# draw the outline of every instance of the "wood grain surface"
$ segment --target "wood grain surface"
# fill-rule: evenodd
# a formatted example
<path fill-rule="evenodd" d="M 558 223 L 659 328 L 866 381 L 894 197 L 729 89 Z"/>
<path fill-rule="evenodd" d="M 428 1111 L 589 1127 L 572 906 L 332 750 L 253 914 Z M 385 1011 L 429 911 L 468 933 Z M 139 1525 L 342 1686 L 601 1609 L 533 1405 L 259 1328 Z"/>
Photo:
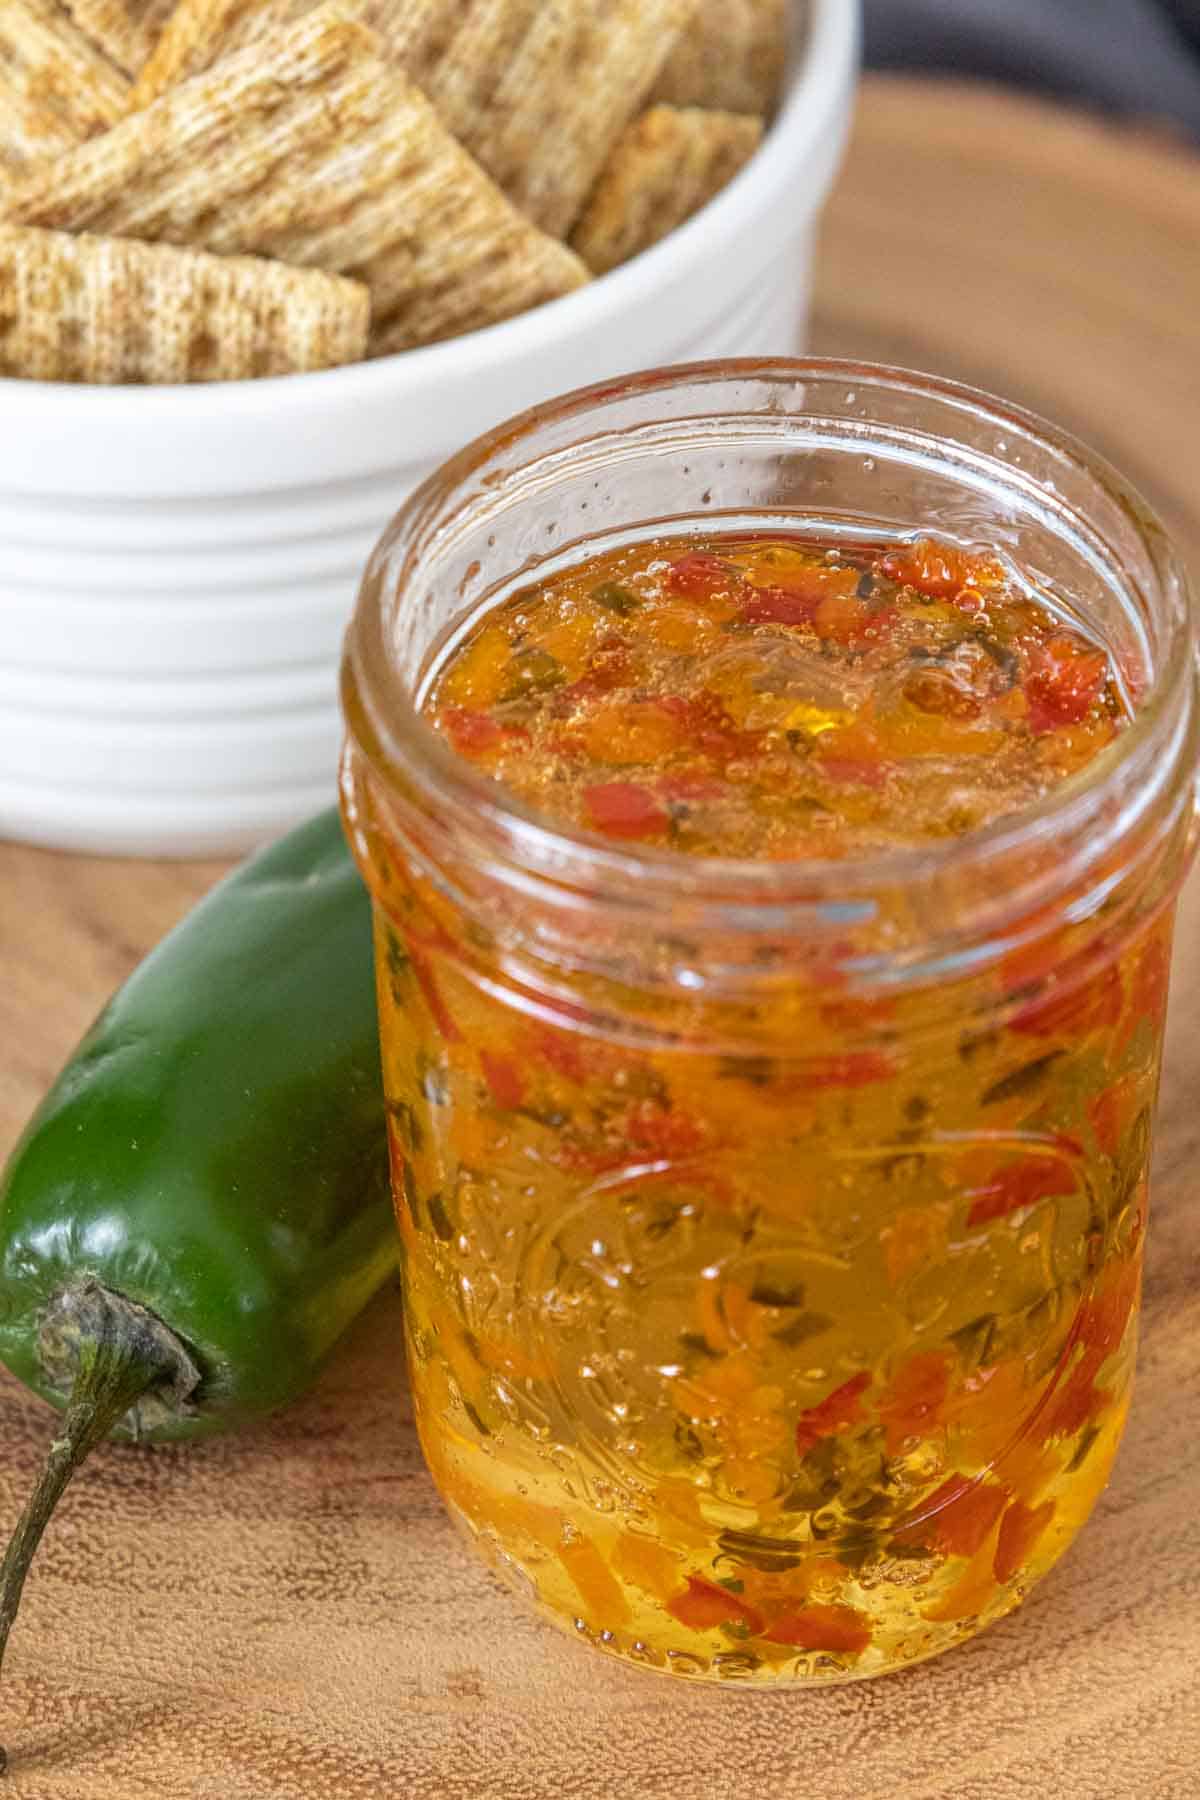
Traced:
<path fill-rule="evenodd" d="M 1134 1418 L 1111 1486 L 1082 1540 L 1018 1615 L 939 1662 L 881 1681 L 806 1696 L 712 1691 L 625 1672 L 534 1622 L 459 1547 L 419 1460 L 404 1383 L 395 1292 L 383 1295 L 309 1400 L 252 1434 L 182 1450 L 102 1450 L 70 1493 L 33 1575 L 0 1700 L 0 1734 L 13 1752 L 7 1791 L 26 1800 L 703 1800 L 1041 1800 L 1179 1800 L 1200 1794 L 1200 1267 L 1196 1209 L 1200 1162 L 1200 885 L 1185 897 L 1158 1151 L 1144 1346 Z M 1200 158 L 1010 98 L 933 84 L 872 80 L 824 236 L 815 325 L 818 347 L 962 375 L 1029 402 L 1094 439 L 1142 482 L 1200 565 Z M 101 862 L 0 846 L 0 1154 L 106 993 L 216 875 L 216 866 Z M 49 1413 L 8 1380 L 0 1381 L 0 1519 L 14 1517 L 48 1436 Z"/>

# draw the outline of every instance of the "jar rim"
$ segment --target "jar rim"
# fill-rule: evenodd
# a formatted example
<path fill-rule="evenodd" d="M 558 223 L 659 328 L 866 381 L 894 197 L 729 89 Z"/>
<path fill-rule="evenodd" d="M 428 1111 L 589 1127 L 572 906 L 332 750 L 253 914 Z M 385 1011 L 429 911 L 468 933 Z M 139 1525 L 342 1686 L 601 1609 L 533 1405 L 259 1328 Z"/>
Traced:
<path fill-rule="evenodd" d="M 581 387 L 509 419 L 466 446 L 423 483 L 398 512 L 369 562 L 346 641 L 343 690 L 354 689 L 355 705 L 345 704 L 353 732 L 366 723 L 371 741 L 360 745 L 368 757 L 419 783 L 430 806 L 446 821 L 472 821 L 531 877 L 549 873 L 556 886 L 573 885 L 569 870 L 588 871 L 597 900 L 636 893 L 639 912 L 657 895 L 703 895 L 724 927 L 754 928 L 754 914 L 762 911 L 767 929 L 779 929 L 780 908 L 806 910 L 836 895 L 841 902 L 888 887 L 912 887 L 1010 853 L 1037 840 L 1070 838 L 1115 800 L 1118 789 L 1146 784 L 1194 747 L 1197 704 L 1197 624 L 1184 569 L 1156 513 L 1115 467 L 1077 438 L 1031 411 L 973 386 L 891 365 L 823 357 L 720 359 L 671 365 Z M 644 846 L 620 846 L 581 827 L 551 821 L 461 758 L 429 724 L 389 654 L 386 629 L 390 567 L 397 545 L 418 540 L 450 498 L 499 456 L 518 448 L 548 426 L 596 412 L 598 422 L 611 404 L 691 386 L 757 380 L 792 384 L 831 382 L 943 402 L 1042 446 L 1094 482 L 1132 525 L 1162 594 L 1177 595 L 1156 665 L 1130 724 L 1083 769 L 1027 806 L 964 835 L 850 857 L 772 861 L 706 856 Z M 819 422 L 823 415 L 797 409 L 794 417 Z"/>

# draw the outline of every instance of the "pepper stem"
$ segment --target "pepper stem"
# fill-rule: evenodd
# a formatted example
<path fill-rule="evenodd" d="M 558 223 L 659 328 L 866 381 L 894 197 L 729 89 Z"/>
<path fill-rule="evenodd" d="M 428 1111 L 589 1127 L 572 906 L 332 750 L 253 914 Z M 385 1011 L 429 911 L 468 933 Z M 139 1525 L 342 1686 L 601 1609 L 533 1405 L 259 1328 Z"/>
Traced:
<path fill-rule="evenodd" d="M 27 1573 L 42 1537 L 69 1482 L 94 1448 L 132 1411 L 136 1430 L 138 1403 L 153 1395 L 166 1397 L 175 1412 L 182 1411 L 199 1381 L 199 1372 L 179 1340 L 152 1314 L 88 1277 L 61 1293 L 47 1310 L 41 1336 L 44 1363 L 51 1360 L 46 1351 L 52 1339 L 60 1369 L 67 1344 L 72 1367 L 65 1410 L 35 1486 L 0 1563 L 0 1667 L 19 1608 Z M 7 1754 L 0 1746 L 0 1775 L 7 1769 Z"/>

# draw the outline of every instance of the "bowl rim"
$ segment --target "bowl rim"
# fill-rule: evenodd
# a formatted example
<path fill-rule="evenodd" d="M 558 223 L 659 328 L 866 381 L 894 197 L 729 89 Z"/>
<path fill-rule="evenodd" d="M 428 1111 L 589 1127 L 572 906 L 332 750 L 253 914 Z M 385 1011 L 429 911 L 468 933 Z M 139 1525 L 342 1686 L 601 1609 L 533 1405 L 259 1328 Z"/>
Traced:
<path fill-rule="evenodd" d="M 112 386 L 0 377 L 0 392 L 9 429 L 19 428 L 21 413 L 85 415 L 86 424 L 113 427 L 168 414 L 178 422 L 181 408 L 191 420 L 271 412 L 273 422 L 337 397 L 348 404 L 365 397 L 409 402 L 421 391 L 434 392 L 447 381 L 459 383 L 511 361 L 537 355 L 653 301 L 667 279 L 691 265 L 709 264 L 747 216 L 769 214 L 777 208 L 803 216 L 795 202 L 798 170 L 814 166 L 823 176 L 827 159 L 819 153 L 836 103 L 839 107 L 857 62 L 859 43 L 858 0 L 812 0 L 804 52 L 791 74 L 785 99 L 756 154 L 715 199 L 653 247 L 571 293 L 493 325 L 423 347 L 322 371 L 211 383 Z"/>

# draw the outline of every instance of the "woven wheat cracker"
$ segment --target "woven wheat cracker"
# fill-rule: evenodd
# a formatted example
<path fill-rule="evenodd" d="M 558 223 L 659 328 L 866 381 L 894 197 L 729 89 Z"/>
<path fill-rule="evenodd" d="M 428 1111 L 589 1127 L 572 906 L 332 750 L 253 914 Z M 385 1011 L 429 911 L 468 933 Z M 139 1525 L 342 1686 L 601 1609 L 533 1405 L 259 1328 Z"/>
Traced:
<path fill-rule="evenodd" d="M 425 88 L 451 132 L 469 149 L 516 205 L 545 230 L 566 236 L 618 136 L 640 107 L 694 9 L 696 0 L 491 0 L 447 0 L 440 16 L 428 8 L 411 34 L 409 60 L 412 76 Z"/>
<path fill-rule="evenodd" d="M 588 277 L 578 257 L 523 218 L 450 135 L 420 91 L 375 56 L 373 36 L 329 5 L 165 94 L 106 134 L 23 184 L 7 209 L 17 222 L 185 243 L 224 253 L 254 253 L 361 277 L 372 288 L 372 350 L 396 350 L 483 326 L 571 290 Z"/>
<path fill-rule="evenodd" d="M 680 106 L 698 106 L 739 112 L 770 114 L 779 97 L 788 48 L 789 0 L 701 0 L 691 28 L 678 39 L 651 97 L 655 100 Z"/>
<path fill-rule="evenodd" d="M 41 158 L 53 157 L 108 127 L 121 115 L 129 85 L 122 74 L 74 24 L 57 0 L 0 0 L 0 174 L 17 175 Z"/>
<path fill-rule="evenodd" d="M 278 375 L 330 367 L 362 357 L 366 343 L 370 299 L 360 283 L 249 257 L 222 258 L 174 247 L 0 225 L 0 375 L 98 384 L 195 382 Z"/>
<path fill-rule="evenodd" d="M 314 8 L 314 0 L 180 0 L 172 7 L 151 54 L 139 70 L 129 102 L 131 109 L 141 108 L 179 82 L 212 67 L 219 60 L 308 15 Z"/>
<path fill-rule="evenodd" d="M 227 203 L 258 189 L 262 207 L 286 213 L 295 196 L 288 172 L 292 157 L 316 155 L 336 138 L 349 138 L 378 108 L 371 91 L 378 67 L 372 38 L 333 0 L 289 30 L 272 35 L 258 47 L 171 91 L 149 107 L 47 166 L 39 166 L 19 185 L 6 210 L 13 222 L 206 246 L 211 229 Z"/>
<path fill-rule="evenodd" d="M 236 53 L 280 26 L 295 22 L 313 9 L 316 0 L 176 0 L 153 53 L 140 68 L 130 106 L 145 106 L 170 86 L 208 68 L 225 57 Z M 439 55 L 460 7 L 445 0 L 360 0 L 358 9 L 364 21 L 376 31 L 386 56 L 416 77 Z M 89 0 L 104 5 L 112 0 Z"/>
<path fill-rule="evenodd" d="M 424 95 L 396 71 L 388 81 L 381 70 L 379 128 L 365 160 L 349 145 L 324 160 L 320 172 L 315 171 L 307 219 L 295 218 L 259 240 L 262 248 L 287 260 L 343 270 L 365 280 L 372 292 L 372 352 L 381 355 L 484 327 L 573 290 L 588 279 L 585 265 L 565 245 L 537 228 L 512 205 L 445 128 Z"/>
<path fill-rule="evenodd" d="M 595 274 L 604 272 L 654 244 L 698 211 L 732 179 L 760 145 L 764 126 L 759 117 L 695 108 L 683 109 L 660 105 L 652 108 L 630 126 L 618 142 L 571 238 L 572 245 Z"/>

